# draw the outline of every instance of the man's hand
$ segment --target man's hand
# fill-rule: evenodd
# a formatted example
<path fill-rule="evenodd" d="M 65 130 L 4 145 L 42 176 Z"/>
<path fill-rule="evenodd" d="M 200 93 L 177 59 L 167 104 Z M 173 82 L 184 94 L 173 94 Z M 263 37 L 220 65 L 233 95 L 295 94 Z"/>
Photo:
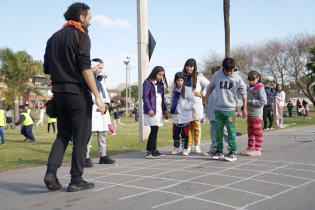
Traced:
<path fill-rule="evenodd" d="M 97 110 L 103 114 L 107 111 L 107 106 L 102 100 L 100 97 L 97 97 L 96 100 L 96 104 L 98 107 L 98 109 Z"/>

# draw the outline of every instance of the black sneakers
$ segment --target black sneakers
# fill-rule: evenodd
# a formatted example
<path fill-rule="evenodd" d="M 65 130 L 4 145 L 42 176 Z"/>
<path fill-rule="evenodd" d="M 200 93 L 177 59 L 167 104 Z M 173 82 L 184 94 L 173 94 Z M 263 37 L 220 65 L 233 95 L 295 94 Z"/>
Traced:
<path fill-rule="evenodd" d="M 85 161 L 84 167 L 85 166 L 87 168 L 93 167 L 94 166 L 91 159 L 90 158 L 86 158 Z"/>
<path fill-rule="evenodd" d="M 91 189 L 95 187 L 95 184 L 94 183 L 90 183 L 84 180 L 81 180 L 80 183 L 76 184 L 77 183 L 70 183 L 68 186 L 67 191 L 69 192 L 73 192 L 85 190 Z"/>
<path fill-rule="evenodd" d="M 102 156 L 101 158 L 100 156 L 99 164 L 114 164 L 115 162 L 116 161 L 112 159 L 108 156 Z"/>
<path fill-rule="evenodd" d="M 235 152 L 230 151 L 228 154 L 224 155 L 224 160 L 231 162 L 237 160 L 237 156 L 236 156 Z"/>
<path fill-rule="evenodd" d="M 54 173 L 46 172 L 44 179 L 44 182 L 46 186 L 49 190 L 57 190 L 61 188 L 62 188 L 62 186 L 59 182 L 59 181 Z"/>
<path fill-rule="evenodd" d="M 222 160 L 224 157 L 223 152 L 218 150 L 213 154 L 212 153 L 211 158 L 214 160 Z"/>
<path fill-rule="evenodd" d="M 145 158 L 152 159 L 156 159 L 166 156 L 162 154 L 157 150 L 153 151 L 154 152 L 147 151 L 147 155 L 146 153 Z"/>

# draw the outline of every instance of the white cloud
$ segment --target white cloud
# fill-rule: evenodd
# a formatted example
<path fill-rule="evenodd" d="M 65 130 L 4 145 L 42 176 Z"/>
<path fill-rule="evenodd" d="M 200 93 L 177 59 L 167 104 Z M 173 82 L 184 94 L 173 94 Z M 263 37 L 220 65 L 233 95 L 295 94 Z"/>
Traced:
<path fill-rule="evenodd" d="M 107 28 L 120 28 L 127 29 L 131 28 L 131 25 L 128 20 L 122 19 L 117 19 L 113 20 L 103 15 L 95 15 L 93 18 L 93 22 L 99 23 L 102 27 Z"/>

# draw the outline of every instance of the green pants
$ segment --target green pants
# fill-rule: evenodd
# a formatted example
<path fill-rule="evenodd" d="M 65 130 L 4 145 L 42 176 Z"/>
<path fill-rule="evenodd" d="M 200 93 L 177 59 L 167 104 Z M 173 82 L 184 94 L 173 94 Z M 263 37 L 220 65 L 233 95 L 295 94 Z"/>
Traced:
<path fill-rule="evenodd" d="M 234 121 L 235 116 L 234 111 L 223 111 L 215 110 L 216 128 L 216 139 L 217 149 L 222 152 L 223 150 L 223 140 L 224 130 L 224 126 L 226 126 L 228 133 L 228 144 L 232 152 L 235 152 L 237 148 L 236 143 L 236 131 Z"/>

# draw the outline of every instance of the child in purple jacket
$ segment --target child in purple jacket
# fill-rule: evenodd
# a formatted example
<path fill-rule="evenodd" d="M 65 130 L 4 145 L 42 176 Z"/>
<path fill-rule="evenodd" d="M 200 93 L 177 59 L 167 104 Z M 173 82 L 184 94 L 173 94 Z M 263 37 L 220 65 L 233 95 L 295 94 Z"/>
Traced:
<path fill-rule="evenodd" d="M 157 134 L 160 126 L 163 126 L 163 118 L 168 118 L 167 109 L 165 101 L 164 92 L 164 83 L 167 85 L 164 68 L 160 66 L 156 66 L 152 71 L 148 77 L 143 84 L 143 97 L 142 95 L 143 100 L 144 120 L 144 126 L 150 126 L 151 130 L 148 138 L 147 145 L 147 153 L 145 157 L 150 159 L 159 158 L 164 156 L 158 151 L 156 147 L 157 141 Z"/>

